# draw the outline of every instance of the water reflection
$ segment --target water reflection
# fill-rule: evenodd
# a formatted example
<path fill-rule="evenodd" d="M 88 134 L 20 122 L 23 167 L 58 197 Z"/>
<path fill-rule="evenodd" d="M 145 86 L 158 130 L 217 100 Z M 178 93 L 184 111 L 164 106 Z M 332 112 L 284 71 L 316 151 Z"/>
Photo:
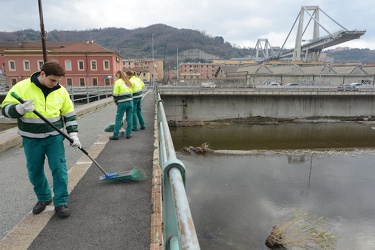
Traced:
<path fill-rule="evenodd" d="M 375 157 L 373 131 L 370 127 L 362 124 L 342 124 L 338 126 L 330 124 L 311 124 L 307 127 L 305 123 L 302 128 L 294 124 L 290 130 L 287 125 L 258 127 L 254 131 L 254 126 L 247 131 L 242 128 L 227 128 L 229 132 L 221 128 L 180 128 L 172 130 L 172 136 L 177 150 L 188 145 L 198 145 L 204 141 L 208 142 L 215 149 L 258 149 L 257 144 L 262 149 L 299 149 L 314 145 L 318 148 L 329 148 L 328 144 L 352 147 L 346 151 L 324 150 L 317 151 L 307 149 L 302 152 L 297 150 L 272 151 L 266 150 L 246 155 L 235 155 L 213 154 L 195 156 L 178 154 L 178 158 L 183 161 L 187 170 L 187 191 L 192 213 L 200 244 L 202 249 L 269 249 L 263 244 L 273 225 L 280 224 L 290 213 L 299 208 L 314 215 L 326 217 L 328 221 L 327 228 L 338 237 L 337 249 L 375 249 L 375 209 L 375 200 L 373 196 L 375 173 Z M 233 138 L 242 138 L 235 144 Z M 318 131 L 317 126 L 328 130 Z M 262 135 L 267 138 L 262 142 Z M 367 147 L 363 151 L 360 147 Z M 284 126 L 284 131 L 280 130 Z"/>

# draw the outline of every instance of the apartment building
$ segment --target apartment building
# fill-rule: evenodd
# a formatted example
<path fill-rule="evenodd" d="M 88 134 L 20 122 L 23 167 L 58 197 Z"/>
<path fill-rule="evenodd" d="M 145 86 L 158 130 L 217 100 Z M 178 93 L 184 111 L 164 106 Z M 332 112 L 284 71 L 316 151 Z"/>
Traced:
<path fill-rule="evenodd" d="M 220 69 L 218 64 L 208 63 L 180 63 L 178 67 L 178 77 L 180 80 L 197 79 L 206 79 L 217 78 L 217 74 L 215 77 L 216 71 L 217 73 Z"/>
<path fill-rule="evenodd" d="M 47 61 L 56 61 L 62 65 L 65 70 L 66 76 L 59 82 L 63 86 L 98 86 L 113 85 L 115 75 L 116 71 L 122 69 L 122 57 L 114 52 L 102 47 L 92 41 L 82 42 L 46 42 Z M 40 71 L 43 64 L 43 52 L 41 42 L 0 42 L 0 75 L 6 78 L 6 85 L 12 86 L 21 80 L 28 78 L 35 72 Z"/>
<path fill-rule="evenodd" d="M 147 59 L 127 59 L 123 60 L 123 70 L 126 71 L 128 70 L 135 71 L 140 78 L 146 83 L 151 82 L 152 79 L 157 82 L 161 82 L 163 80 L 164 76 L 164 61 L 159 59 L 149 59 L 145 58 Z"/>

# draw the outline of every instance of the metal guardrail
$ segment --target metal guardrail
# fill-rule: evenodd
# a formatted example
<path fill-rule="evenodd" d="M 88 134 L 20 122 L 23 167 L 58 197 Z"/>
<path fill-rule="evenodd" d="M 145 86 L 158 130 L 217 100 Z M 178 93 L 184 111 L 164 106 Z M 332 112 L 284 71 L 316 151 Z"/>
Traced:
<path fill-rule="evenodd" d="M 231 90 L 235 89 L 242 90 L 250 90 L 255 92 L 260 91 L 270 91 L 289 92 L 287 91 L 296 92 L 334 92 L 338 91 L 341 92 L 345 91 L 345 92 L 349 91 L 356 92 L 356 91 L 363 92 L 375 92 L 375 86 L 371 85 L 359 87 L 355 89 L 348 89 L 344 90 L 339 86 L 318 86 L 320 85 L 312 86 L 303 85 L 295 86 L 275 86 L 259 85 L 255 86 L 235 85 L 218 85 L 214 88 L 205 88 L 201 86 L 191 86 L 175 85 L 177 86 L 169 85 L 164 85 L 158 86 L 158 90 L 186 90 L 190 91 L 213 90 Z"/>
<path fill-rule="evenodd" d="M 69 93 L 73 103 L 78 103 L 76 102 L 84 101 L 88 103 L 92 100 L 100 100 L 101 98 L 102 97 L 107 98 L 107 97 L 112 95 L 113 86 L 94 86 L 78 87 L 68 86 L 66 88 Z M 85 97 L 77 98 L 75 97 L 79 95 L 83 95 Z"/>
<path fill-rule="evenodd" d="M 159 161 L 162 171 L 163 223 L 164 249 L 173 250 L 190 249 L 195 250 L 199 250 L 200 248 L 188 202 L 185 187 L 185 168 L 182 162 L 176 158 L 176 154 L 164 110 L 163 103 L 159 94 L 156 90 L 157 110 L 157 116 L 159 143 Z"/>

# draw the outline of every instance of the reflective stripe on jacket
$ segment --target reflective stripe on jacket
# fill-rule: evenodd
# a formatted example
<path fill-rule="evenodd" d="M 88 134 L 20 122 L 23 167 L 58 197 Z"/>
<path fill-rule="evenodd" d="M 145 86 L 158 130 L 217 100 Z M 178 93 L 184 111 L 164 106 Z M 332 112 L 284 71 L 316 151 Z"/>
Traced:
<path fill-rule="evenodd" d="M 31 111 L 22 116 L 16 111 L 15 106 L 19 104 L 18 100 L 11 96 L 11 92 L 16 92 L 23 100 L 34 100 L 33 105 L 34 103 L 35 110 L 60 129 L 64 129 L 64 123 L 68 133 L 73 132 L 78 132 L 78 127 L 73 104 L 68 93 L 65 88 L 61 86 L 57 89 L 52 91 L 45 97 L 41 89 L 28 78 L 17 83 L 10 89 L 2 104 L 2 112 L 5 117 L 13 118 L 17 118 L 18 128 L 18 133 L 22 136 L 33 138 L 44 138 L 53 135 L 57 135 L 58 132 Z"/>
<path fill-rule="evenodd" d="M 132 87 L 128 87 L 125 83 L 125 81 L 121 78 L 120 78 L 116 80 L 113 89 L 113 97 L 115 102 L 122 102 L 129 101 L 133 100 L 132 95 Z"/>

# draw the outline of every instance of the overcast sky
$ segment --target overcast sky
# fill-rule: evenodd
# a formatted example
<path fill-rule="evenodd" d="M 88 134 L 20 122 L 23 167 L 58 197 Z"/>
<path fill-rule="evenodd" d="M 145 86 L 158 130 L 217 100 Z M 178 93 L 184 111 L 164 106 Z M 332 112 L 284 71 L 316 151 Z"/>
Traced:
<path fill-rule="evenodd" d="M 375 49 L 375 27 L 374 23 L 375 5 L 375 0 L 304 0 L 230 0 L 192 0 L 188 1 L 174 0 L 74 0 L 42 0 L 44 26 L 46 31 L 57 30 L 82 30 L 111 27 L 133 29 L 159 23 L 165 24 L 172 27 L 199 30 L 212 37 L 221 36 L 228 42 L 235 46 L 255 48 L 258 39 L 267 39 L 271 46 L 281 46 L 286 42 L 284 48 L 290 48 L 294 46 L 298 21 L 293 27 L 302 6 L 319 6 L 326 14 L 320 11 L 320 22 L 329 32 L 333 33 L 343 29 L 328 18 L 327 15 L 348 30 L 366 30 L 365 34 L 359 39 L 344 43 L 337 47 L 366 48 Z M 26 29 L 40 30 L 38 0 L 0 0 L 1 14 L 0 31 L 14 31 Z M 302 39 L 308 40 L 312 38 L 311 23 Z M 310 16 L 305 12 L 304 26 L 307 26 Z M 320 37 L 329 34 L 320 28 Z"/>

